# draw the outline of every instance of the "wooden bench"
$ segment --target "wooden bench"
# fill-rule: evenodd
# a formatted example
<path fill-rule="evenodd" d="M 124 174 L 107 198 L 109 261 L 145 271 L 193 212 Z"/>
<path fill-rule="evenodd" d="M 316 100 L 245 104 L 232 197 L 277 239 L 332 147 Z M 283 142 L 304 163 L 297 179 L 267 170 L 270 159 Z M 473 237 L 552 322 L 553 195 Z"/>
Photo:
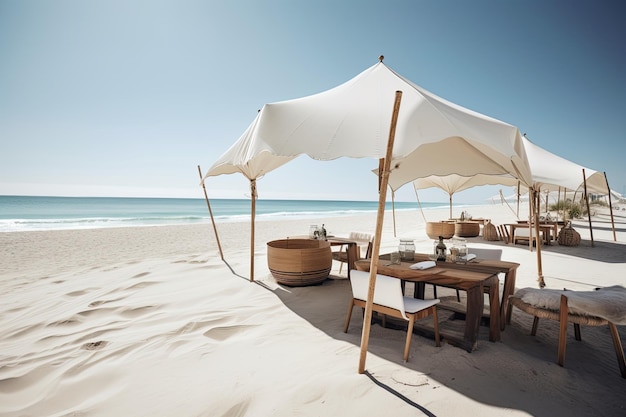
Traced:
<path fill-rule="evenodd" d="M 559 322 L 559 332 L 557 362 L 560 366 L 564 366 L 568 323 L 574 323 L 575 339 L 578 341 L 582 341 L 580 327 L 581 325 L 592 326 L 603 326 L 608 325 L 610 330 L 617 359 L 622 378 L 626 378 L 626 361 L 624 352 L 616 325 L 612 322 L 604 318 L 592 315 L 572 313 L 568 307 L 568 297 L 565 293 L 560 295 L 559 309 L 539 307 L 526 302 L 522 298 L 521 290 L 547 291 L 551 290 L 533 289 L 522 289 L 509 298 L 506 321 L 510 325 L 512 310 L 513 306 L 533 316 L 534 316 L 531 335 L 535 337 L 538 327 L 539 319 L 544 318 L 557 321 Z"/>

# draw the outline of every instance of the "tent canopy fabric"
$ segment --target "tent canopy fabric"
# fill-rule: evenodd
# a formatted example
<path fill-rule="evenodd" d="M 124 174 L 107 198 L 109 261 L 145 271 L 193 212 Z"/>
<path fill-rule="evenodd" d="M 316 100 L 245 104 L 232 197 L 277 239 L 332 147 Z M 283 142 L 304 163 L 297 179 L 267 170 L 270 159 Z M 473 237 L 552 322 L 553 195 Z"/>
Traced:
<path fill-rule="evenodd" d="M 452 174 L 447 176 L 431 176 L 423 178 L 419 178 L 413 181 L 413 185 L 416 190 L 431 188 L 439 188 L 444 191 L 450 196 L 456 193 L 473 187 L 487 185 L 495 185 L 514 186 L 518 184 L 518 180 L 510 176 L 477 174 L 473 176 L 460 176 L 456 174 Z"/>
<path fill-rule="evenodd" d="M 586 180 L 587 191 L 607 195 L 610 191 L 604 173 L 589 169 L 563 158 L 548 151 L 531 142 L 528 138 L 524 137 L 523 140 L 530 165 L 535 189 L 543 191 L 556 191 L 560 189 L 568 191 L 578 191 L 583 189 Z"/>
<path fill-rule="evenodd" d="M 606 178 L 603 173 L 584 167 L 552 153 L 538 146 L 524 136 L 523 141 L 531 172 L 532 180 L 531 184 L 534 189 L 543 192 L 569 191 L 574 192 L 581 191 L 586 183 L 588 191 L 603 195 L 608 195 L 610 191 L 607 184 Z M 490 185 L 517 186 L 519 182 L 523 193 L 528 193 L 528 184 L 519 181 L 513 175 L 491 175 L 479 174 L 471 176 L 462 176 L 453 174 L 445 176 L 433 175 L 427 177 L 414 179 L 413 185 L 416 190 L 436 187 L 448 193 L 450 197 L 455 193 L 475 186 Z M 396 172 L 392 172 L 389 179 L 390 188 L 394 191 L 403 185 L 403 179 L 395 177 Z"/>
<path fill-rule="evenodd" d="M 403 96 L 396 129 L 391 166 L 398 183 L 405 184 L 419 177 L 455 174 L 467 176 L 478 174 L 500 175 L 507 174 L 529 183 L 532 179 L 523 144 L 523 138 L 518 129 L 514 126 L 464 108 L 438 97 L 407 80 L 390 69 L 380 61 L 345 83 L 326 91 L 306 97 L 264 105 L 254 120 L 235 144 L 212 165 L 203 178 L 239 172 L 251 179 L 257 179 L 303 153 L 316 160 L 331 160 L 343 157 L 379 159 L 385 157 L 388 130 L 391 117 L 395 91 L 403 91 Z"/>

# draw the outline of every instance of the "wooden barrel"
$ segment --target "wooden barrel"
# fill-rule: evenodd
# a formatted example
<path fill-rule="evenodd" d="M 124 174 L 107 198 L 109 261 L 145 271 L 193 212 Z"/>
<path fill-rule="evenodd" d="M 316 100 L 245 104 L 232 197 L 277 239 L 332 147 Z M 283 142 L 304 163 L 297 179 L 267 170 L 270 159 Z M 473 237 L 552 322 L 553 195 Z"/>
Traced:
<path fill-rule="evenodd" d="M 455 230 L 454 234 L 459 237 L 474 237 L 479 236 L 480 232 L 480 224 L 473 222 L 457 222 L 454 226 Z"/>
<path fill-rule="evenodd" d="M 438 239 L 441 235 L 444 239 L 448 239 L 454 236 L 455 232 L 455 226 L 454 222 L 439 221 L 441 222 L 427 222 L 426 227 L 426 233 L 430 239 Z"/>
<path fill-rule="evenodd" d="M 332 256 L 329 242 L 324 240 L 306 239 L 283 239 L 267 242 L 267 256 L 268 266 L 272 274 L 278 283 L 289 286 L 303 286 L 319 284 L 327 278 L 330 272 L 332 265 Z"/>

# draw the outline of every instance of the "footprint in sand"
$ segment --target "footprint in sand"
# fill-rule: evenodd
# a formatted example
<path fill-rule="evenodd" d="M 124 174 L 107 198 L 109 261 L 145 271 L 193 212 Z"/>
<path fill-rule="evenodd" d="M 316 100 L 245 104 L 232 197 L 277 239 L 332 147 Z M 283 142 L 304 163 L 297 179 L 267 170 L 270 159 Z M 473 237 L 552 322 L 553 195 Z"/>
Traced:
<path fill-rule="evenodd" d="M 107 341 L 95 341 L 97 342 L 92 342 L 86 343 L 81 346 L 81 349 L 88 350 L 99 350 L 105 347 L 108 343 Z"/>
<path fill-rule="evenodd" d="M 65 320 L 60 320 L 55 322 L 49 323 L 46 327 L 67 326 L 70 325 L 79 324 L 80 322 L 79 320 L 73 319 L 67 319 Z"/>
<path fill-rule="evenodd" d="M 216 327 L 205 332 L 203 335 L 208 338 L 220 341 L 223 341 L 232 337 L 250 328 L 256 326 L 242 325 L 236 325 L 234 326 Z"/>
<path fill-rule="evenodd" d="M 104 304 L 113 302 L 118 301 L 124 299 L 122 298 L 116 298 L 118 299 L 104 300 L 97 300 L 89 304 L 88 307 L 96 307 Z"/>
<path fill-rule="evenodd" d="M 86 294 L 88 292 L 84 290 L 80 290 L 82 291 L 76 291 L 70 292 L 66 294 L 67 296 L 74 297 Z"/>
<path fill-rule="evenodd" d="M 104 316 L 110 314 L 115 311 L 116 311 L 116 308 L 99 308 L 91 310 L 85 310 L 80 312 L 76 314 L 76 316 L 81 317 L 97 317 Z"/>
<path fill-rule="evenodd" d="M 138 274 L 137 274 L 131 277 L 133 279 L 143 277 L 150 274 L 150 272 L 143 272 Z"/>
<path fill-rule="evenodd" d="M 73 291 L 65 294 L 67 296 L 71 297 L 75 297 L 83 295 L 88 293 L 94 290 L 98 290 L 100 288 L 94 287 L 89 287 L 82 290 Z"/>
<path fill-rule="evenodd" d="M 119 312 L 120 315 L 124 317 L 134 318 L 148 313 L 149 312 L 157 309 L 157 306 L 153 306 L 149 305 L 150 306 L 146 306 L 134 308 L 128 308 L 123 310 Z"/>
<path fill-rule="evenodd" d="M 139 283 L 138 283 L 127 288 L 125 289 L 127 290 L 131 290 L 144 288 L 153 285 L 157 284 L 160 282 L 152 281 L 144 281 Z"/>

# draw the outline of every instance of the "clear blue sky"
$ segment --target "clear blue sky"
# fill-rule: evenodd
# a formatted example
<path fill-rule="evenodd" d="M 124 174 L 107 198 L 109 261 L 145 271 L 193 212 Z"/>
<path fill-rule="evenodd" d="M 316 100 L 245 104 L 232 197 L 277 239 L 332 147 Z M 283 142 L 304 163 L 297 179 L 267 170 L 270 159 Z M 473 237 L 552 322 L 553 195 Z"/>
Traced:
<path fill-rule="evenodd" d="M 518 126 L 532 141 L 550 151 L 589 168 L 606 172 L 612 189 L 624 194 L 626 187 L 626 3 L 620 0 L 514 1 L 456 0 L 304 1 L 74 0 L 40 1 L 0 0 L 0 194 L 203 197 L 196 165 L 206 170 L 244 131 L 263 104 L 312 94 L 334 87 L 376 63 L 381 53 L 389 67 L 430 91 L 463 106 Z M 260 198 L 338 198 L 376 200 L 376 178 L 363 173 L 377 164 L 373 161 L 314 162 L 303 157 L 267 175 L 258 184 Z M 228 175 L 209 180 L 208 196 L 244 198 L 248 193 L 248 182 L 240 175 Z M 454 201 L 479 202 L 494 193 L 493 189 L 460 192 Z M 421 201 L 446 201 L 447 195 L 430 190 L 420 194 Z M 411 186 L 399 190 L 398 200 L 415 201 Z"/>

